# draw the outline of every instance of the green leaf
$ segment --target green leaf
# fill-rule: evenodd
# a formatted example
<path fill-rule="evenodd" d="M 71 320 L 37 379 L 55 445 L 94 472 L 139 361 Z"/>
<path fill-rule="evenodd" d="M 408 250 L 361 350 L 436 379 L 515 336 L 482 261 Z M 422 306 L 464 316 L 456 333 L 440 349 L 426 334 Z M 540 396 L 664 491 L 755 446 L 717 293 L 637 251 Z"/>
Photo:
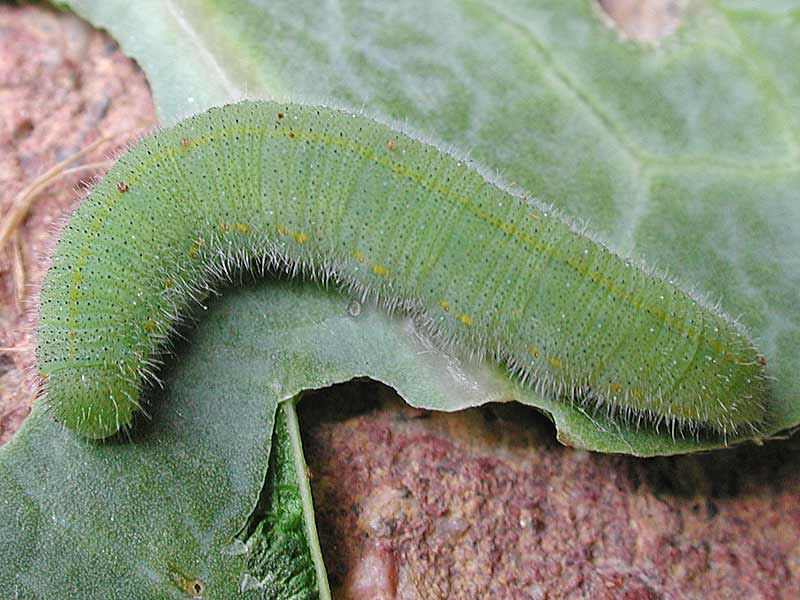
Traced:
<path fill-rule="evenodd" d="M 240 590 L 245 592 L 256 591 L 269 598 L 300 600 L 330 600 L 327 577 L 317 535 L 310 489 L 295 408 L 296 401 L 282 402 L 277 412 L 269 460 L 269 469 L 261 500 L 240 538 L 245 538 L 241 547 L 247 557 L 244 574 L 240 580 Z"/>
<path fill-rule="evenodd" d="M 463 150 L 527 190 L 583 220 L 620 251 L 641 257 L 720 302 L 754 332 L 775 376 L 773 433 L 800 425 L 800 312 L 795 308 L 800 280 L 800 76 L 793 59 L 800 54 L 800 14 L 780 2 L 717 1 L 696 6 L 677 33 L 656 48 L 623 41 L 603 24 L 592 4 L 584 0 L 423 2 L 175 1 L 73 1 L 68 4 L 95 24 L 106 27 L 147 72 L 165 122 L 244 95 L 320 99 L 353 105 L 404 123 Z M 543 409 L 554 419 L 560 441 L 588 449 L 648 456 L 720 447 L 724 440 L 673 439 L 667 432 L 632 431 L 577 407 L 540 397 L 510 381 L 499 369 L 443 353 L 420 337 L 407 319 L 386 315 L 310 285 L 268 283 L 229 291 L 211 308 L 165 375 L 166 390 L 152 393 L 152 420 L 139 423 L 131 439 L 92 445 L 57 427 L 38 406 L 15 438 L 0 451 L 0 540 L 0 590 L 22 598 L 108 598 L 187 598 L 200 580 L 203 598 L 234 598 L 246 575 L 263 582 L 254 557 L 267 555 L 271 543 L 298 542 L 296 493 L 265 509 L 289 461 L 273 457 L 274 470 L 266 476 L 277 404 L 305 390 L 369 376 L 393 386 L 411 405 L 452 411 L 490 401 L 518 400 Z M 275 525 L 251 525 L 265 514 L 281 514 Z M 252 585 L 242 596 L 258 598 L 265 590 Z M 266 527 L 284 527 L 285 538 L 266 534 Z M 314 536 L 306 538 L 319 570 Z M 302 512 L 310 535 L 308 495 Z M 291 460 L 302 456 L 295 444 Z"/>
<path fill-rule="evenodd" d="M 130 435 L 101 444 L 88 441 L 54 423 L 39 403 L 18 433 L 0 452 L 0 586 L 23 598 L 107 598 L 108 590 L 116 590 L 118 598 L 185 598 L 195 582 L 200 582 L 203 598 L 231 598 L 242 588 L 245 598 L 269 597 L 270 588 L 253 584 L 264 580 L 263 559 L 271 542 L 290 543 L 291 539 L 271 540 L 260 522 L 267 514 L 282 513 L 277 527 L 286 527 L 299 512 L 289 508 L 299 493 L 312 557 L 319 564 L 307 483 L 296 477 L 299 492 L 274 499 L 275 481 L 284 486 L 292 473 L 305 472 L 292 412 L 286 415 L 288 434 L 277 430 L 275 469 L 266 477 L 275 412 L 281 400 L 293 398 L 306 389 L 327 386 L 367 374 L 392 385 L 406 397 L 438 406 L 451 402 L 450 394 L 461 394 L 471 406 L 487 399 L 474 374 L 490 377 L 481 364 L 465 371 L 418 336 L 407 319 L 389 319 L 375 307 L 357 307 L 337 293 L 315 286 L 266 281 L 257 286 L 232 289 L 210 306 L 189 344 L 177 349 L 178 359 L 164 371 L 164 387 L 147 394 L 149 418 L 139 420 Z M 285 318 L 302 305 L 304 319 Z M 494 399 L 507 397 L 508 389 L 494 388 Z M 430 360 L 420 365 L 419 354 L 430 354 Z"/>

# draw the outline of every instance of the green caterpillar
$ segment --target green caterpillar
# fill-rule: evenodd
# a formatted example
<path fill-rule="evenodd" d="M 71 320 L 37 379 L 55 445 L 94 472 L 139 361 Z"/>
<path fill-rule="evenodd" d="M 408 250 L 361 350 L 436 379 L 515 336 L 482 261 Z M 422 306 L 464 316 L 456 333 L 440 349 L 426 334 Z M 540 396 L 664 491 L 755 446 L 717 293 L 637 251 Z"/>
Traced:
<path fill-rule="evenodd" d="M 435 340 L 490 357 L 544 393 L 605 408 L 621 416 L 690 429 L 730 433 L 762 425 L 767 415 L 768 387 L 764 360 L 738 324 L 666 280 L 614 253 L 541 204 L 486 177 L 468 163 L 429 144 L 360 115 L 336 109 L 261 101 L 215 108 L 147 138 L 124 156 L 77 210 L 63 232 L 41 292 L 37 358 L 47 403 L 58 421 L 88 437 L 104 438 L 131 424 L 144 382 L 155 379 L 158 359 L 181 314 L 233 268 L 278 269 L 336 283 L 356 295 L 414 315 Z"/>

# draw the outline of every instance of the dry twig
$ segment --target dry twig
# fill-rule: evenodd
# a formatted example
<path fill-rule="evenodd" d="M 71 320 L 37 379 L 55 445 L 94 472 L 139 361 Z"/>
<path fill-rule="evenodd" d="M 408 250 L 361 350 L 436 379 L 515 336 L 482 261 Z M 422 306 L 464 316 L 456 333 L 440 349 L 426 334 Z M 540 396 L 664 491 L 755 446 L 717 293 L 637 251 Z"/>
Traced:
<path fill-rule="evenodd" d="M 35 179 L 18 194 L 12 202 L 11 207 L 0 225 L 0 251 L 4 248 L 17 230 L 19 225 L 25 218 L 38 194 L 54 181 L 64 175 L 101 167 L 114 161 L 103 161 L 80 166 L 67 170 L 68 165 L 85 156 L 117 136 L 115 135 L 107 135 L 99 138 L 80 151 L 66 158 Z"/>
<path fill-rule="evenodd" d="M 25 292 L 25 282 L 26 278 L 23 257 L 18 232 L 14 232 L 11 237 L 12 257 L 12 276 L 15 294 L 14 295 L 17 308 L 21 308 L 24 300 Z"/>

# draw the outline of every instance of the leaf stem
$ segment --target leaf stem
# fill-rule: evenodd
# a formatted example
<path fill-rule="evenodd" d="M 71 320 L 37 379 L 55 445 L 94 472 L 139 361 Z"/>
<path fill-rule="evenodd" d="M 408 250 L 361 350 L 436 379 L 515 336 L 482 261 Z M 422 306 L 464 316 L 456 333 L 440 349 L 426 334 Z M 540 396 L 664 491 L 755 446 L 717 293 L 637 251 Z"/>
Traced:
<path fill-rule="evenodd" d="M 325 566 L 321 551 L 314 513 L 313 500 L 309 483 L 308 469 L 304 457 L 296 409 L 296 404 L 300 397 L 296 397 L 281 403 L 281 410 L 283 411 L 286 422 L 292 450 L 292 455 L 302 507 L 308 545 L 315 567 L 320 600 L 332 600 Z"/>

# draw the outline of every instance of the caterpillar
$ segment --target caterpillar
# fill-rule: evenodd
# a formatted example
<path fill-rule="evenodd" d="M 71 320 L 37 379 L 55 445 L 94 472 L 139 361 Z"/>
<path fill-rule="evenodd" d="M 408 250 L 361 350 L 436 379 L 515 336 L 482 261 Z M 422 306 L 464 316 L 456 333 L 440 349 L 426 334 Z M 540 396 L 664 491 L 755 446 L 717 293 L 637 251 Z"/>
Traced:
<path fill-rule="evenodd" d="M 37 365 L 48 408 L 59 422 L 89 438 L 104 438 L 130 426 L 141 405 L 141 387 L 156 378 L 159 360 L 179 320 L 192 303 L 236 269 L 277 270 L 339 285 L 346 292 L 412 315 L 435 341 L 491 359 L 542 393 L 606 409 L 622 418 L 717 434 L 759 429 L 767 417 L 769 393 L 764 359 L 738 323 L 652 270 L 614 252 L 544 204 L 489 177 L 469 161 L 363 115 L 332 108 L 267 101 L 246 101 L 209 110 L 144 139 L 123 156 L 72 215 L 57 245 L 41 291 L 37 341 Z"/>

